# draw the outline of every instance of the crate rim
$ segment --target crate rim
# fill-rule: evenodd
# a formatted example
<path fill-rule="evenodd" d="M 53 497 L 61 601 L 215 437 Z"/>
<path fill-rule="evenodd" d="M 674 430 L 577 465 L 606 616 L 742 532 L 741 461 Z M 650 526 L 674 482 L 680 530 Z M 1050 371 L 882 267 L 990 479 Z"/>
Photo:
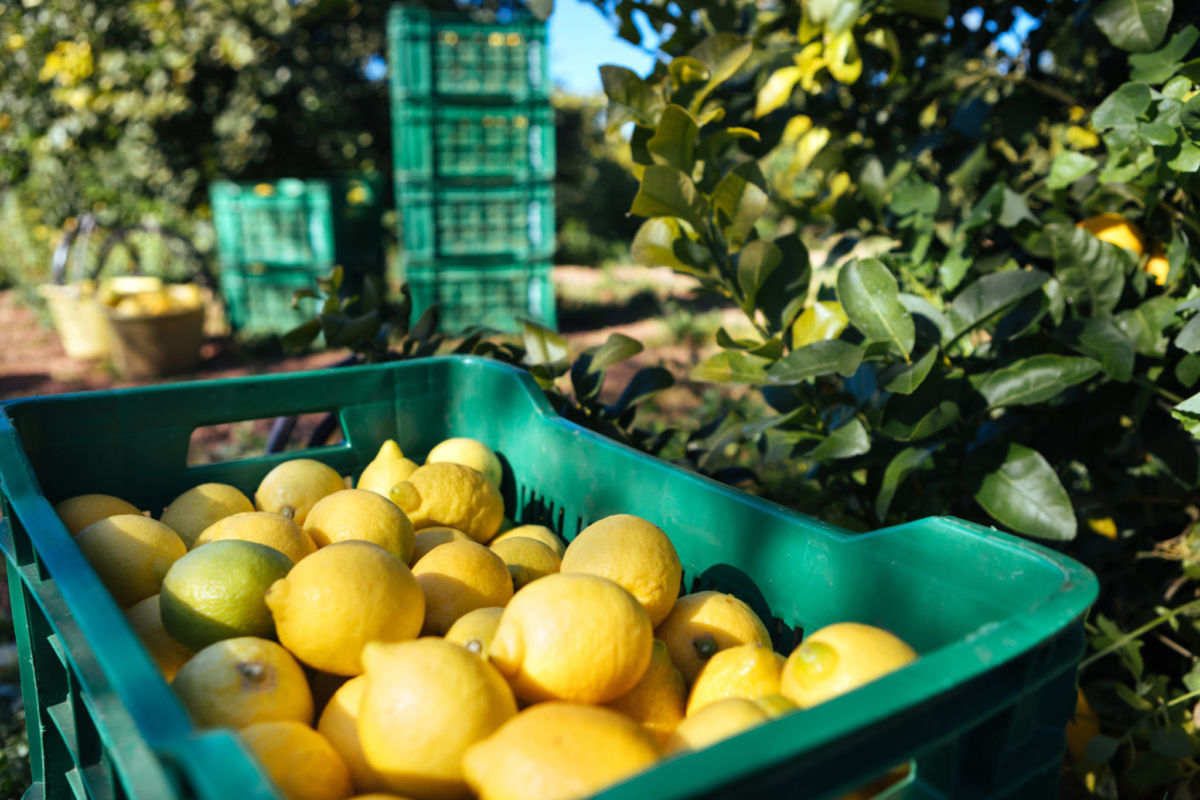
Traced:
<path fill-rule="evenodd" d="M 915 662 L 845 696 L 757 727 L 716 745 L 722 752 L 709 750 L 660 761 L 654 769 L 633 778 L 666 797 L 679 798 L 715 787 L 696 766 L 717 755 L 726 755 L 744 767 L 766 770 L 797 750 L 851 746 L 855 732 L 869 724 L 892 718 L 970 680 L 978 678 L 1058 635 L 1067 626 L 1084 617 L 1098 593 L 1098 580 L 1088 568 L 1071 558 L 1032 541 L 953 517 L 931 517 L 866 533 L 850 532 L 775 502 L 756 497 L 659 459 L 651 459 L 656 471 L 683 471 L 688 479 L 775 517 L 803 518 L 812 535 L 840 539 L 847 547 L 867 549 L 878 537 L 903 537 L 931 526 L 980 539 L 988 545 L 1042 562 L 1058 577 L 1053 588 L 966 636 L 921 654 Z M 79 579 L 58 587 L 71 608 L 88 610 L 73 617 L 90 644 L 97 629 L 106 625 L 121 628 L 118 640 L 104 649 L 137 645 L 131 628 L 114 622 L 125 617 L 75 547 L 65 546 L 73 541 L 42 491 L 22 446 L 9 411 L 28 405 L 68 404 L 127 393 L 129 389 L 109 389 L 0 401 L 0 480 L 16 517 L 50 537 L 38 551 L 50 575 L 72 573 Z M 196 394 L 242 382 L 277 383 L 327 380 L 348 370 L 380 373 L 408 366 L 452 369 L 480 369 L 506 374 L 516 390 L 525 393 L 538 417 L 600 447 L 646 457 L 643 453 L 560 417 L 527 371 L 483 357 L 450 355 L 373 364 L 137 387 L 139 393 L 164 396 Z M 152 749 L 178 761 L 200 763 L 194 747 L 240 748 L 229 731 L 194 728 L 141 647 L 131 676 L 104 668 L 105 676 L 126 709 L 147 707 L 147 691 L 169 716 L 165 723 L 129 715 Z M 302 400 L 304 391 L 292 391 L 275 415 L 316 411 Z M 17 563 L 8 538 L 0 535 L 0 545 L 14 567 Z M 859 698 L 858 709 L 871 708 L 871 713 L 851 713 L 845 702 L 849 696 Z M 292 452 L 259 457 L 265 463 L 299 457 Z M 232 421 L 200 416 L 193 421 L 196 426 Z M 1040 625 L 1027 622 L 1032 612 L 1039 614 Z M 622 783 L 596 797 L 622 790 Z M 323 449 L 305 451 L 318 458 Z"/>

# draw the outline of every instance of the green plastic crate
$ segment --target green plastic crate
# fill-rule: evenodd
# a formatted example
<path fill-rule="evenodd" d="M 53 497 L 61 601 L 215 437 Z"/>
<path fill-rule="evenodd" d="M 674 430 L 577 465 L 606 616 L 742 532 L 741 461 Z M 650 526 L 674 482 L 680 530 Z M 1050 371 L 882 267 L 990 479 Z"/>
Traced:
<path fill-rule="evenodd" d="M 440 261 L 435 264 L 410 264 L 406 266 L 405 277 L 412 292 L 414 320 L 435 302 L 439 304 L 441 331 L 456 333 L 474 325 L 483 325 L 507 332 L 520 332 L 522 318 L 531 320 L 553 329 L 557 327 L 555 296 L 551 265 L 547 262 L 489 264 L 476 261 L 470 262 Z"/>
<path fill-rule="evenodd" d="M 317 311 L 317 300 L 301 298 L 296 308 L 292 308 L 292 300 L 296 290 L 317 288 L 311 271 L 276 268 L 253 268 L 226 270 L 222 277 L 222 292 L 226 301 L 230 323 L 241 335 L 272 335 L 284 333 L 314 317 Z"/>
<path fill-rule="evenodd" d="M 1034 543 L 951 518 L 932 518 L 857 536 L 634 451 L 557 417 L 528 373 L 484 358 L 448 357 L 398 363 L 15 400 L 0 406 L 0 486 L 4 524 L 0 540 L 8 565 L 35 784 L 30 797 L 263 799 L 273 795 L 230 731 L 195 731 L 116 606 L 54 513 L 52 503 L 82 492 L 111 492 L 155 513 L 184 489 L 206 481 L 226 482 L 251 492 L 268 470 L 297 452 L 188 467 L 188 440 L 196 426 L 335 409 L 346 441 L 302 451 L 347 475 L 357 475 L 389 437 L 419 461 L 437 441 L 460 434 L 491 443 L 506 469 L 501 488 L 509 514 L 519 521 L 547 524 L 570 540 L 588 523 L 617 512 L 640 514 L 667 531 L 681 556 L 686 590 L 717 589 L 738 594 L 762 615 L 782 652 L 790 649 L 797 632 L 851 619 L 890 628 L 920 651 L 917 662 L 845 696 L 744 732 L 705 751 L 671 759 L 596 796 L 605 800 L 834 797 L 900 763 L 912 762 L 913 772 L 889 798 L 1054 798 L 1065 746 L 1064 727 L 1075 706 L 1075 668 L 1083 650 L 1082 620 L 1098 589 L 1094 575 L 1074 561 Z"/>
<path fill-rule="evenodd" d="M 551 256 L 555 246 L 555 224 L 553 188 L 549 182 L 532 182 L 513 185 L 451 185 L 440 183 L 412 183 L 396 180 L 396 194 L 401 246 L 408 263 L 446 257 L 504 256 L 521 259 Z"/>
<path fill-rule="evenodd" d="M 549 97 L 552 86 L 549 73 L 545 23 L 524 12 L 510 13 L 511 19 L 494 23 L 479 22 L 467 13 L 436 11 L 404 4 L 394 4 L 389 12 L 387 27 L 390 92 L 393 101 L 414 97 L 466 98 L 517 101 Z"/>
<path fill-rule="evenodd" d="M 440 179 L 498 179 L 517 181 L 553 179 L 555 173 L 554 128 L 553 110 L 547 102 L 507 106 L 455 105 L 420 101 L 411 103 L 394 103 L 392 109 L 393 139 L 397 178 L 406 181 Z"/>

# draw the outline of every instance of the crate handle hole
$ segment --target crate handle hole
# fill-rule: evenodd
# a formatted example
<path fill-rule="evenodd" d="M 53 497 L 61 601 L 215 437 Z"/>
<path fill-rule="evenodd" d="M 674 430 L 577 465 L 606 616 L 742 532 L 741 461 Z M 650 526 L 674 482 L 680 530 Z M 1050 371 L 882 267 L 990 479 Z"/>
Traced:
<path fill-rule="evenodd" d="M 187 459 L 188 466 L 245 460 L 272 453 L 285 452 L 299 454 L 309 449 L 345 443 L 347 438 L 338 410 L 330 409 L 291 416 L 243 420 L 196 427 L 190 435 Z"/>

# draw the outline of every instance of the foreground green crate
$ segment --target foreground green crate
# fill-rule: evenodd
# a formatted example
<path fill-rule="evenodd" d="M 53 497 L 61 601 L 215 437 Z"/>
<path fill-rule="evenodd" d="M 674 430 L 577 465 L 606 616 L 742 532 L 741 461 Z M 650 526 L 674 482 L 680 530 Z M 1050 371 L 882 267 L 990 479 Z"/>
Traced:
<path fill-rule="evenodd" d="M 520 332 L 522 319 L 528 319 L 553 329 L 557 327 L 556 300 L 550 263 L 544 262 L 487 264 L 476 261 L 448 261 L 429 264 L 410 263 L 406 268 L 405 277 L 412 292 L 414 319 L 435 303 L 439 303 L 440 315 L 439 329 L 454 334 L 473 325 L 482 325 L 508 332 Z"/>
<path fill-rule="evenodd" d="M 620 511 L 642 515 L 669 533 L 684 564 L 686 589 L 714 588 L 740 595 L 765 618 L 780 650 L 789 650 L 798 633 L 841 620 L 859 620 L 892 629 L 922 653 L 915 663 L 841 698 L 752 729 L 706 751 L 672 759 L 598 795 L 605 800 L 834 797 L 899 763 L 911 762 L 915 771 L 888 796 L 911 798 L 1055 798 L 1064 744 L 1063 728 L 1075 705 L 1075 668 L 1083 649 L 1082 620 L 1098 589 L 1090 571 L 1036 544 L 954 519 L 934 518 L 856 536 L 628 449 L 557 417 L 527 372 L 475 357 L 440 359 L 11 401 L 0 412 L 0 486 L 5 524 L 0 540 L 8 564 L 36 784 L 30 797 L 263 799 L 274 796 L 229 731 L 196 732 L 53 510 L 53 502 L 83 492 L 114 493 L 156 513 L 179 492 L 207 480 L 230 483 L 250 492 L 271 467 L 296 453 L 190 467 L 186 463 L 190 433 L 199 426 L 286 414 L 336 410 L 346 442 L 305 451 L 347 475 L 357 475 L 389 436 L 417 460 L 442 438 L 466 434 L 491 443 L 506 465 L 502 493 L 512 517 L 549 525 L 569 539 L 595 519 Z"/>
<path fill-rule="evenodd" d="M 393 145 L 397 179 L 405 181 L 428 180 L 488 179 L 516 181 L 553 179 L 555 172 L 554 113 L 548 102 L 503 106 L 445 104 L 432 101 L 397 103 L 392 106 Z"/>
<path fill-rule="evenodd" d="M 518 13 L 509 20 L 494 23 L 478 21 L 466 13 L 435 11 L 406 4 L 396 4 L 390 9 L 387 24 L 390 94 L 394 102 L 408 98 L 437 96 L 454 99 L 483 99 L 512 102 L 549 97 L 551 89 L 546 42 L 546 25 L 527 13 Z"/>
<path fill-rule="evenodd" d="M 504 256 L 520 259 L 551 256 L 555 246 L 555 221 L 552 185 L 546 181 L 530 182 L 513 185 L 452 185 L 441 183 L 410 183 L 398 179 L 396 183 L 396 202 L 399 213 L 400 241 L 407 263 L 446 257 Z"/>

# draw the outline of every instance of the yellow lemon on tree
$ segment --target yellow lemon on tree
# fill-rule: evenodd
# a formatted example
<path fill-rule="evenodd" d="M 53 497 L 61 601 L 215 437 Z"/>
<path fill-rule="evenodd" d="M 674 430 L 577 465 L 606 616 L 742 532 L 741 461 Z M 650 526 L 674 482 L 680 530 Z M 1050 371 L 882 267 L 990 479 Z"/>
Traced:
<path fill-rule="evenodd" d="M 180 536 L 188 547 L 192 547 L 197 537 L 210 526 L 217 521 L 235 514 L 254 511 L 254 506 L 250 499 L 236 487 L 220 483 L 206 483 L 194 487 L 177 496 L 164 510 L 160 519 Z"/>
<path fill-rule="evenodd" d="M 447 641 L 457 644 L 486 659 L 489 647 L 503 611 L 503 607 L 485 607 L 472 610 L 457 619 L 443 637 Z"/>
<path fill-rule="evenodd" d="M 910 646 L 893 634 L 880 628 L 856 622 L 843 622 L 826 626 L 810 634 L 791 654 L 786 661 L 781 680 L 781 693 L 802 708 L 808 708 L 843 694 L 904 666 L 917 658 L 917 654 Z"/>
<path fill-rule="evenodd" d="M 674 546 L 663 531 L 645 519 L 630 514 L 617 514 L 602 519 L 590 525 L 569 543 L 562 560 L 561 571 L 565 573 L 583 573 L 607 578 L 621 585 L 637 598 L 647 610 L 652 626 L 657 626 L 668 614 L 679 595 L 682 567 Z"/>
<path fill-rule="evenodd" d="M 413 566 L 412 571 L 425 596 L 425 615 L 423 632 L 427 634 L 444 635 L 461 616 L 472 610 L 492 606 L 505 606 L 513 596 L 513 583 L 507 567 L 500 557 L 481 544 L 473 541 L 447 543 L 435 548 Z"/>
<path fill-rule="evenodd" d="M 538 541 L 522 537 L 515 537 L 491 544 L 489 548 L 503 559 L 512 577 L 514 589 L 518 590 L 533 580 L 560 571 L 561 558 L 548 546 Z"/>
<path fill-rule="evenodd" d="M 227 726 L 237 728 L 264 721 L 289 720 L 311 724 L 313 712 L 312 694 L 303 671 L 297 661 L 278 643 L 255 637 L 240 637 L 220 641 L 201 650 L 180 668 L 171 685 L 194 722 L 201 727 Z"/>
<path fill-rule="evenodd" d="M 676 728 L 666 746 L 666 754 L 674 754 L 702 749 L 768 721 L 772 716 L 756 702 L 739 697 L 723 699 L 710 704 L 685 718 Z"/>
<path fill-rule="evenodd" d="M 692 686 L 686 713 L 690 715 L 707 705 L 728 697 L 740 697 L 751 700 L 779 694 L 782 668 L 785 662 L 784 657 L 759 643 L 752 643 L 722 650 L 713 655 L 705 664 Z"/>
<path fill-rule="evenodd" d="M 286 800 L 346 800 L 354 791 L 347 766 L 333 746 L 319 733 L 307 725 L 293 721 L 270 721 L 252 724 L 240 730 L 238 734 L 251 754 L 261 765 Z"/>
<path fill-rule="evenodd" d="M 76 543 L 107 589 L 122 608 L 127 608 L 158 592 L 164 578 L 171 566 L 187 553 L 186 546 L 176 533 L 162 523 L 139 514 L 116 514 L 92 523 L 78 533 Z"/>
<path fill-rule="evenodd" d="M 607 708 L 560 702 L 547 702 L 523 710 L 503 725 L 491 736 L 468 749 L 463 759 L 463 767 L 468 783 L 481 800 L 567 800 L 586 797 L 652 766 L 660 757 L 658 745 L 646 731 L 624 715 Z"/>
<path fill-rule="evenodd" d="M 193 547 L 198 547 L 215 541 L 238 540 L 254 542 L 271 547 L 287 556 L 294 564 L 315 552 L 317 547 L 310 536 L 306 533 L 290 518 L 282 514 L 270 512 L 249 511 L 230 515 L 215 522 L 196 537 Z"/>
<path fill-rule="evenodd" d="M 389 496 L 408 516 L 416 530 L 436 526 L 457 528 L 481 543 L 491 539 L 499 528 L 504 512 L 502 499 L 498 489 L 476 470 L 449 461 L 423 465 L 411 474 L 408 480 L 397 484 L 391 489 Z"/>
<path fill-rule="evenodd" d="M 1086 761 L 1086 750 L 1088 742 L 1100 733 L 1099 719 L 1091 708 L 1081 688 L 1077 692 L 1077 704 L 1073 718 L 1067 722 L 1066 729 L 1067 750 L 1072 762 L 1079 763 Z"/>
<path fill-rule="evenodd" d="M 168 634 L 162 624 L 159 603 L 159 595 L 156 594 L 140 601 L 125 611 L 125 615 L 135 633 L 150 654 L 159 670 L 169 683 L 178 671 L 192 656 L 193 652 Z"/>
<path fill-rule="evenodd" d="M 486 444 L 478 440 L 465 437 L 455 437 L 443 441 L 430 450 L 426 458 L 426 464 L 445 462 L 457 463 L 474 469 L 484 475 L 494 486 L 499 487 L 502 479 L 502 466 L 494 451 Z"/>
<path fill-rule="evenodd" d="M 453 541 L 474 542 L 476 541 L 459 530 L 452 528 L 440 526 L 423 529 L 415 533 L 413 555 L 410 563 L 414 564 L 435 547 Z"/>
<path fill-rule="evenodd" d="M 280 463 L 266 474 L 258 486 L 254 498 L 257 510 L 279 513 L 289 516 L 302 527 L 309 511 L 321 498 L 345 488 L 345 482 L 337 472 L 327 465 L 313 459 L 298 458 Z"/>
<path fill-rule="evenodd" d="M 111 495 L 91 493 L 72 497 L 59 502 L 55 507 L 55 511 L 67 529 L 73 536 L 96 521 L 119 514 L 140 515 L 141 511 L 137 507 L 122 499 Z"/>
<path fill-rule="evenodd" d="M 1160 286 L 1165 285 L 1170 272 L 1170 264 L 1164 252 L 1161 247 L 1156 247 L 1146 262 L 1143 266 L 1143 270 L 1150 274 L 1154 279 L 1156 285 Z"/>
<path fill-rule="evenodd" d="M 364 469 L 355 485 L 357 489 L 371 491 L 386 497 L 394 485 L 405 480 L 418 468 L 418 464 L 404 457 L 402 452 L 395 440 L 388 439 L 384 442 L 376 456 Z"/>
<path fill-rule="evenodd" d="M 323 498 L 313 506 L 306 518 L 303 528 L 319 548 L 343 540 L 365 540 L 380 546 L 408 565 L 411 561 L 414 545 L 414 529 L 407 516 L 393 502 L 374 492 L 356 489 L 344 489 Z"/>
<path fill-rule="evenodd" d="M 267 589 L 292 568 L 292 561 L 278 550 L 258 543 L 231 539 L 216 542 L 194 549 L 174 563 L 161 583 L 160 606 L 163 624 L 172 637 L 195 651 L 220 640 L 245 636 L 274 637 L 275 625 L 265 601 Z"/>
<path fill-rule="evenodd" d="M 769 649 L 771 645 L 770 637 L 761 620 L 747 604 L 732 595 L 711 591 L 702 591 L 680 597 L 668 615 L 656 629 L 655 635 L 666 643 L 673 663 L 680 669 L 689 685 L 693 683 L 707 660 L 720 650 L 744 644 L 757 643 Z"/>
<path fill-rule="evenodd" d="M 321 713 L 316 730 L 323 735 L 340 755 L 348 768 L 355 790 L 362 792 L 379 790 L 385 788 L 382 779 L 368 763 L 362 749 L 358 731 L 358 720 L 361 707 L 361 700 L 366 687 L 366 675 L 359 675 L 345 682 L 334 694 Z"/>
<path fill-rule="evenodd" d="M 1102 240 L 1134 252 L 1139 257 L 1144 253 L 1144 239 L 1139 227 L 1118 213 L 1107 212 L 1090 217 L 1077 223 L 1077 227 L 1088 231 Z"/>
<path fill-rule="evenodd" d="M 565 541 L 554 533 L 551 529 L 545 526 L 533 524 L 527 524 L 508 528 L 493 538 L 490 542 L 490 547 L 510 538 L 527 538 L 536 540 L 551 548 L 560 559 L 565 553 L 567 545 Z"/>
<path fill-rule="evenodd" d="M 488 736 L 516 712 L 515 700 L 506 682 L 490 664 L 458 645 L 436 638 L 426 638 L 394 644 L 371 643 L 362 654 L 368 682 L 360 706 L 358 729 L 363 751 L 371 767 L 380 775 L 389 790 L 425 798 L 458 798 L 467 794 L 462 772 L 463 754 L 468 747 Z"/>
<path fill-rule="evenodd" d="M 329 545 L 298 564 L 284 577 L 274 582 L 266 592 L 265 601 L 273 616 L 279 641 L 301 661 L 320 670 L 341 675 L 356 675 L 362 672 L 361 652 L 370 641 L 397 642 L 415 638 L 420 632 L 425 612 L 425 600 L 414 574 L 404 562 L 378 545 L 364 541 L 347 540 Z"/>
<path fill-rule="evenodd" d="M 631 690 L 604 705 L 624 714 L 642 725 L 661 745 L 665 744 L 674 730 L 684 718 L 688 692 L 682 675 L 672 663 L 664 641 L 654 640 L 650 663 L 643 676 Z"/>
<path fill-rule="evenodd" d="M 507 679 L 518 697 L 530 703 L 555 699 L 586 703 L 606 703 L 632 690 L 649 666 L 654 637 L 645 609 L 627 590 L 610 580 L 593 575 L 557 573 L 532 582 L 515 594 L 505 610 L 489 648 L 489 659 Z"/>

